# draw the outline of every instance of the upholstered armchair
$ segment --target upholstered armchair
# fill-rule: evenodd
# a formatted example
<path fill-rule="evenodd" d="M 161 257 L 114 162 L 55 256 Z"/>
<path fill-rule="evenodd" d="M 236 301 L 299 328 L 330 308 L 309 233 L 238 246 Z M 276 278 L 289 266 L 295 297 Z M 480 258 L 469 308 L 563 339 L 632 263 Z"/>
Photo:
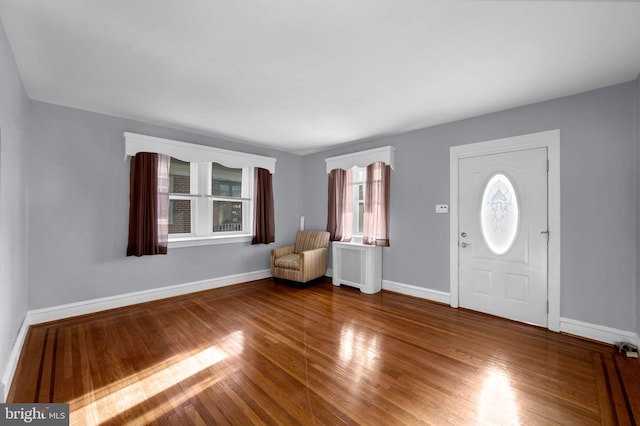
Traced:
<path fill-rule="evenodd" d="M 270 264 L 271 273 L 274 278 L 278 278 L 305 283 L 316 278 L 323 276 L 326 272 L 328 265 L 328 254 L 329 232 L 319 231 L 297 231 L 294 245 L 272 249 Z"/>

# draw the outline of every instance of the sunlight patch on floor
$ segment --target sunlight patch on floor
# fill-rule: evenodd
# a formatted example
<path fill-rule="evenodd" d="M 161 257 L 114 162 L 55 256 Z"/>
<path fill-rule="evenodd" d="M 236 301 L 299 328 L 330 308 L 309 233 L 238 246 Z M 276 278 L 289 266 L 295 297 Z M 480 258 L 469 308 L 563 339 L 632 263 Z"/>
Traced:
<path fill-rule="evenodd" d="M 128 421 L 128 424 L 137 425 L 149 424 L 166 415 L 177 407 L 182 407 L 188 400 L 210 388 L 239 369 L 239 366 L 232 366 L 228 365 L 219 369 L 216 368 L 215 374 L 205 376 L 205 378 L 197 383 L 189 386 L 188 392 L 183 392 L 177 396 L 172 395 L 170 400 L 159 405 L 153 405 L 150 410 L 132 420 Z"/>
<path fill-rule="evenodd" d="M 244 336 L 241 330 L 228 335 L 216 344 L 184 359 L 174 363 L 150 375 L 135 375 L 101 390 L 102 396 L 90 401 L 86 404 L 70 413 L 71 421 L 83 423 L 83 419 L 92 424 L 106 422 L 151 398 L 227 358 L 240 354 L 243 350 L 244 344 Z M 210 381 L 206 380 L 200 384 L 211 385 Z M 79 401 L 73 401 L 70 406 L 74 408 L 74 403 Z M 86 400 L 87 396 L 81 398 Z"/>

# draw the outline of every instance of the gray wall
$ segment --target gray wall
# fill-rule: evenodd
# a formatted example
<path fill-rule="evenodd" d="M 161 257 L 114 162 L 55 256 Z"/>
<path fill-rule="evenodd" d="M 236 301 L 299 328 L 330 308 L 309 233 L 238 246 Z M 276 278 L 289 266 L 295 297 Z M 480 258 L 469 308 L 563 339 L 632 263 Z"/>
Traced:
<path fill-rule="evenodd" d="M 29 199 L 29 308 L 33 309 L 249 272 L 268 269 L 270 245 L 230 244 L 170 249 L 168 256 L 126 257 L 129 196 L 129 161 L 125 162 L 123 132 L 126 131 L 269 156 L 277 158 L 274 185 L 276 228 L 276 244 L 292 242 L 302 213 L 302 158 L 298 156 L 93 113 L 34 101 L 31 105 L 31 127 L 29 150 L 29 184 L 31 188 Z"/>
<path fill-rule="evenodd" d="M 27 179 L 26 152 L 28 132 L 28 102 L 4 28 L 0 22 L 0 383 L 4 376 L 9 357 L 22 321 L 27 310 Z M 0 384 L 0 402 L 2 399 L 2 384 Z"/>
<path fill-rule="evenodd" d="M 640 73 L 636 80 L 636 128 L 637 146 L 636 150 L 637 156 L 636 170 L 638 205 L 637 203 L 637 245 L 638 255 L 640 258 Z M 640 335 L 640 260 L 636 259 L 637 270 L 636 275 L 637 282 L 636 293 L 637 298 L 636 315 L 637 325 L 636 332 Z"/>
<path fill-rule="evenodd" d="M 435 203 L 449 203 L 449 146 L 501 138 L 558 128 L 561 132 L 561 189 L 562 227 L 561 316 L 629 331 L 636 330 L 637 244 L 638 196 L 636 148 L 637 92 L 636 81 L 607 88 L 448 124 L 360 143 L 305 157 L 305 189 L 304 210 L 310 226 L 321 228 L 326 226 L 327 181 L 324 165 L 326 157 L 387 145 L 396 146 L 396 169 L 392 174 L 391 247 L 383 249 L 383 279 L 448 292 L 449 288 L 449 216 L 434 214 Z"/>

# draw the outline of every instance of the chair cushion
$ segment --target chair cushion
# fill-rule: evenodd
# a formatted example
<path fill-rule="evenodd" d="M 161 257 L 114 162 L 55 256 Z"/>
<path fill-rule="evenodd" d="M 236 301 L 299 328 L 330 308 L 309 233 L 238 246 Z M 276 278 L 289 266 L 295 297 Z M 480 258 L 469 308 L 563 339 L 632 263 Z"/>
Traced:
<path fill-rule="evenodd" d="M 300 270 L 300 255 L 294 253 L 277 258 L 274 262 L 275 267 L 296 270 Z"/>
<path fill-rule="evenodd" d="M 304 251 L 319 248 L 324 248 L 328 247 L 329 237 L 329 233 L 322 231 L 298 231 L 296 235 L 294 250 L 294 253 L 300 253 Z"/>

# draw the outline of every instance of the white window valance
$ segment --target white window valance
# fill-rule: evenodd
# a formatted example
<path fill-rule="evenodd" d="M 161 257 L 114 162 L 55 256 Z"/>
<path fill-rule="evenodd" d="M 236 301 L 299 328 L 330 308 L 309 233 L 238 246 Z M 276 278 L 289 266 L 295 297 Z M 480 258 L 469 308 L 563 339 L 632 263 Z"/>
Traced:
<path fill-rule="evenodd" d="M 171 156 L 182 161 L 198 163 L 199 162 L 215 162 L 231 168 L 258 167 L 269 170 L 272 174 L 275 173 L 275 158 L 206 146 L 167 139 L 126 132 L 124 133 L 125 145 L 125 161 L 128 156 L 134 156 L 139 152 L 152 152 Z"/>
<path fill-rule="evenodd" d="M 373 163 L 382 162 L 388 165 L 395 170 L 395 160 L 394 155 L 396 147 L 390 146 L 385 147 L 377 148 L 334 157 L 326 158 L 326 172 L 329 173 L 335 169 L 341 169 L 348 170 L 356 166 L 361 167 L 365 167 Z"/>

